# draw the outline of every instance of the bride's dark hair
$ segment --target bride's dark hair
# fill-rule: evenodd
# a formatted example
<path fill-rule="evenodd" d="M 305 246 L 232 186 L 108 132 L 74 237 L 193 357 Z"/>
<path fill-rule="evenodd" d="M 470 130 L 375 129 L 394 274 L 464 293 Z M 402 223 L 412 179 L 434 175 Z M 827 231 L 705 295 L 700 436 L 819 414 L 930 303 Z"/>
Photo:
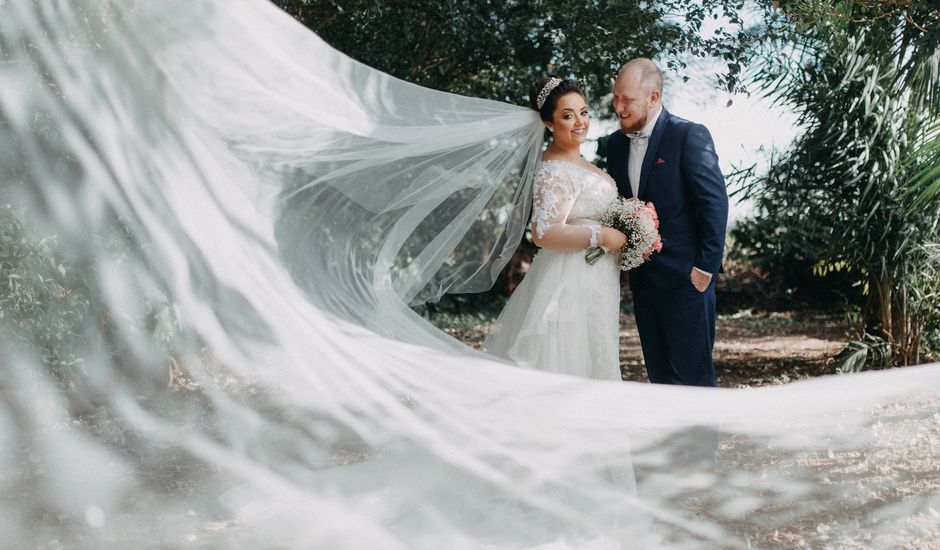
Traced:
<path fill-rule="evenodd" d="M 556 75 L 547 75 L 537 79 L 531 84 L 529 92 L 530 106 L 538 112 L 542 120 L 550 122 L 559 98 L 569 93 L 576 93 L 583 95 L 580 87 L 576 81 L 562 78 L 562 82 L 552 89 L 546 98 L 541 108 L 538 107 L 537 101 L 539 94 L 545 86 L 554 78 L 561 78 Z"/>

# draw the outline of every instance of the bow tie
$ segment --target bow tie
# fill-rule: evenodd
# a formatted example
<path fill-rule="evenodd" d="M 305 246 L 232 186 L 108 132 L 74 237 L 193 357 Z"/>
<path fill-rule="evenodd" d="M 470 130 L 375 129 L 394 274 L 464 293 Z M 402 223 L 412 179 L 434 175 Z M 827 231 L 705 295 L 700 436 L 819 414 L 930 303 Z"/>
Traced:
<path fill-rule="evenodd" d="M 650 137 L 649 135 L 641 131 L 639 132 L 634 132 L 626 133 L 626 135 L 630 140 L 641 139 L 647 139 Z"/>

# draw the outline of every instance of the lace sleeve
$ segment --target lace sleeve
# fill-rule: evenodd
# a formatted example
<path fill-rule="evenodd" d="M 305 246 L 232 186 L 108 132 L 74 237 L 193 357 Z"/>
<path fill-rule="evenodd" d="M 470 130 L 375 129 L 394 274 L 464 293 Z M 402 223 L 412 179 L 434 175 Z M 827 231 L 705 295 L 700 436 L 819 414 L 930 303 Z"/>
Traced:
<path fill-rule="evenodd" d="M 588 227 L 567 225 L 566 221 L 574 203 L 584 186 L 584 180 L 576 177 L 567 170 L 555 163 L 545 163 L 535 177 L 533 206 L 531 227 L 533 232 L 533 239 L 538 246 L 558 250 L 575 250 L 595 245 L 597 241 L 597 234 Z"/>

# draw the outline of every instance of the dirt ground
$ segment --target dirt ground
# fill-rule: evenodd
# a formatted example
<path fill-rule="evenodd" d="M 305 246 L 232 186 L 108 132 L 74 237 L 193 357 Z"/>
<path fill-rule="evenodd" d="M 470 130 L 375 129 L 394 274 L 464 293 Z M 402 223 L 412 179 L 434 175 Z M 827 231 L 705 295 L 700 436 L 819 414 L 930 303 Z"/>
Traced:
<path fill-rule="evenodd" d="M 843 348 L 848 338 L 848 328 L 839 316 L 807 312 L 787 312 L 755 313 L 745 311 L 727 315 L 720 315 L 717 322 L 714 355 L 718 385 L 724 387 L 749 387 L 785 383 L 793 380 L 834 373 L 832 360 Z M 625 380 L 644 381 L 646 377 L 637 329 L 632 314 L 621 315 L 620 356 L 622 373 Z"/>

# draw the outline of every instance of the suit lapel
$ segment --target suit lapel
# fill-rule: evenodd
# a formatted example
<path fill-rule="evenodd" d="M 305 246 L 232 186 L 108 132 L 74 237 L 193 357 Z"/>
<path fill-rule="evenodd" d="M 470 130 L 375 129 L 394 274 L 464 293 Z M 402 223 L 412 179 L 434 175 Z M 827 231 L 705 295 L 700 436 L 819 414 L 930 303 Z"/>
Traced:
<path fill-rule="evenodd" d="M 653 161 L 657 156 L 659 146 L 662 140 L 668 118 L 671 116 L 664 107 L 653 129 L 642 165 L 641 169 L 640 182 L 638 189 L 638 198 L 646 196 L 646 189 L 648 182 Z"/>
<path fill-rule="evenodd" d="M 623 197 L 632 197 L 632 189 L 629 180 L 629 164 L 630 146 L 629 139 L 621 133 L 619 141 L 619 148 L 622 153 L 616 157 L 616 166 L 612 167 L 620 177 L 615 177 L 618 186 L 618 190 Z"/>

